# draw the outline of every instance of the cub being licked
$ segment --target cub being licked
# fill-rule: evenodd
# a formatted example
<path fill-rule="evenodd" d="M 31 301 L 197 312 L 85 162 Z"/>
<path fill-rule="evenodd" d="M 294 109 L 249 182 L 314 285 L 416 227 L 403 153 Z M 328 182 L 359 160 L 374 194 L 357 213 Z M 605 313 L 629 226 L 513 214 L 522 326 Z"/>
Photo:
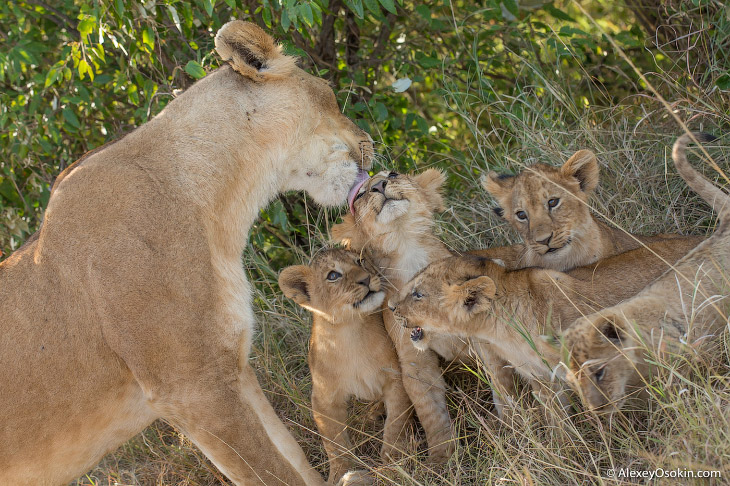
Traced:
<path fill-rule="evenodd" d="M 687 135 L 683 135 L 676 142 L 673 149 L 673 158 L 678 171 L 687 184 L 705 200 L 718 215 L 719 222 L 715 233 L 690 252 L 662 277 L 628 300 L 580 319 L 564 333 L 564 343 L 570 356 L 568 380 L 579 392 L 584 402 L 589 408 L 602 412 L 612 412 L 621 408 L 629 397 L 644 400 L 647 381 L 656 369 L 656 363 L 681 354 L 683 362 L 702 353 L 714 354 L 717 337 L 727 329 L 730 306 L 728 272 L 730 268 L 730 197 L 707 180 L 688 163 L 686 155 L 686 147 L 693 140 Z M 700 142 L 712 141 L 714 137 L 703 134 L 695 134 Z"/>
<path fill-rule="evenodd" d="M 541 336 L 562 330 L 579 317 L 632 296 L 650 282 L 664 273 L 666 265 L 653 256 L 654 252 L 672 263 L 690 251 L 689 240 L 654 242 L 647 248 L 639 248 L 566 273 L 534 267 L 511 271 L 490 259 L 471 255 L 451 257 L 432 263 L 412 279 L 389 304 L 397 321 L 402 325 L 418 333 L 423 342 L 434 336 L 454 336 L 487 342 L 493 360 L 484 364 L 497 368 L 491 369 L 497 390 L 504 398 L 495 400 L 498 412 L 503 403 L 512 401 L 514 380 L 509 370 L 514 369 L 529 382 L 545 404 L 550 403 L 557 392 L 562 391 L 564 385 L 552 379 L 561 357 L 551 340 L 544 340 Z M 556 395 L 560 401 L 558 411 L 569 406 L 563 393 Z"/>
<path fill-rule="evenodd" d="M 403 387 L 398 359 L 393 345 L 385 330 L 380 309 L 386 294 L 375 268 L 356 253 L 340 249 L 331 249 L 317 254 L 310 265 L 298 265 L 285 268 L 279 276 L 279 284 L 285 295 L 313 313 L 313 319 L 308 358 L 312 381 L 312 405 L 314 418 L 323 440 L 330 464 L 329 483 L 336 483 L 355 462 L 350 459 L 353 447 L 346 429 L 348 400 L 353 397 L 365 400 L 383 400 L 387 414 L 384 429 L 381 456 L 385 461 L 399 457 L 406 446 L 404 433 L 411 419 L 411 403 Z"/>
<path fill-rule="evenodd" d="M 331 232 L 334 240 L 344 243 L 353 250 L 370 255 L 390 287 L 389 296 L 396 292 L 414 275 L 432 261 L 447 257 L 451 253 L 433 233 L 434 222 L 433 213 L 443 209 L 441 189 L 446 177 L 438 170 L 428 169 L 419 174 L 408 175 L 385 171 L 377 174 L 363 184 L 351 199 L 351 213 L 346 215 L 341 223 L 333 226 Z M 446 337 L 430 340 L 428 349 L 421 352 L 414 348 L 409 335 L 399 326 L 394 323 L 391 312 L 386 309 L 383 313 L 386 328 L 397 349 L 403 375 L 403 382 L 426 434 L 429 447 L 429 460 L 444 463 L 451 455 L 455 446 L 446 404 L 445 385 L 438 359 L 439 355 L 448 360 L 474 360 L 469 355 L 469 345 L 462 340 Z"/>
<path fill-rule="evenodd" d="M 702 241 L 701 237 L 673 235 L 645 236 L 631 235 L 618 228 L 611 227 L 593 216 L 588 205 L 588 199 L 599 183 L 599 167 L 594 152 L 580 149 L 559 168 L 542 163 L 538 163 L 526 168 L 517 175 L 501 175 L 492 171 L 483 180 L 482 185 L 498 202 L 495 212 L 509 223 L 522 238 L 523 244 L 477 251 L 471 253 L 502 260 L 507 268 L 521 268 L 536 266 L 563 271 L 593 263 L 597 261 L 665 238 L 682 239 L 690 238 L 695 245 Z"/>

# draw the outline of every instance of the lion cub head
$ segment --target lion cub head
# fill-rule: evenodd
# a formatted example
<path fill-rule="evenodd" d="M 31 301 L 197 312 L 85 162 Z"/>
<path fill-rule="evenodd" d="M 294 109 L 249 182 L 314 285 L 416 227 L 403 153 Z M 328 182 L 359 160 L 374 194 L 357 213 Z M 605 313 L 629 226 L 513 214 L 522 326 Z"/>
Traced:
<path fill-rule="evenodd" d="M 354 316 L 378 311 L 386 294 L 381 288 L 381 281 L 374 267 L 368 262 L 356 253 L 341 249 L 330 249 L 317 255 L 310 265 L 298 265 L 285 268 L 279 276 L 279 285 L 286 296 L 310 311 L 331 321 L 342 319 L 349 319 Z"/>
<path fill-rule="evenodd" d="M 569 355 L 569 370 L 566 376 L 568 383 L 579 392 L 588 408 L 598 412 L 612 412 L 620 409 L 628 397 L 640 395 L 645 388 L 644 376 L 648 370 L 647 364 L 644 360 L 645 346 L 638 338 L 631 323 L 619 314 L 606 310 L 577 320 L 562 336 Z"/>
<path fill-rule="evenodd" d="M 277 172 L 276 191 L 301 190 L 308 192 L 318 204 L 326 206 L 340 205 L 347 200 L 349 192 L 365 179 L 373 158 L 373 143 L 370 136 L 342 114 L 332 90 L 326 81 L 309 74 L 297 66 L 295 58 L 285 55 L 271 37 L 255 24 L 236 20 L 224 24 L 215 37 L 216 51 L 229 66 L 201 80 L 189 92 L 218 83 L 216 98 L 209 95 L 198 97 L 200 103 L 209 106 L 214 102 L 218 105 L 214 120 L 199 120 L 199 125 L 204 126 L 223 143 L 232 140 L 245 140 L 245 144 L 235 147 L 240 152 L 231 155 L 235 160 L 253 158 L 256 163 L 255 171 Z M 194 113 L 206 111 L 191 105 L 189 112 Z"/>
<path fill-rule="evenodd" d="M 572 262 L 582 243 L 596 235 L 589 234 L 596 231 L 595 222 L 587 205 L 588 197 L 598 185 L 599 169 L 595 155 L 589 150 L 580 150 L 567 160 L 563 166 L 559 168 L 540 163 L 528 167 L 516 176 L 498 174 L 492 171 L 483 180 L 483 186 L 498 202 L 495 212 L 511 224 L 524 240 L 528 264 L 563 270 L 567 267 L 560 262 Z"/>
<path fill-rule="evenodd" d="M 408 250 L 400 247 L 401 243 L 412 240 L 415 235 L 429 233 L 434 223 L 432 217 L 434 212 L 443 210 L 443 199 L 441 193 L 441 188 L 445 180 L 444 174 L 436 169 L 429 169 L 421 173 L 410 175 L 384 171 L 377 174 L 363 184 L 352 196 L 350 206 L 351 212 L 343 218 L 343 222 L 332 227 L 333 240 L 344 243 L 353 248 L 360 249 L 368 246 L 388 251 Z"/>
<path fill-rule="evenodd" d="M 457 335 L 463 337 L 468 337 L 472 334 L 471 329 L 480 326 L 491 309 L 496 293 L 496 283 L 484 273 L 503 273 L 504 269 L 498 264 L 483 258 L 465 256 L 463 257 L 451 257 L 432 263 L 405 285 L 401 290 L 388 304 L 397 322 L 411 330 L 411 340 L 418 349 L 427 349 L 433 333 Z"/>

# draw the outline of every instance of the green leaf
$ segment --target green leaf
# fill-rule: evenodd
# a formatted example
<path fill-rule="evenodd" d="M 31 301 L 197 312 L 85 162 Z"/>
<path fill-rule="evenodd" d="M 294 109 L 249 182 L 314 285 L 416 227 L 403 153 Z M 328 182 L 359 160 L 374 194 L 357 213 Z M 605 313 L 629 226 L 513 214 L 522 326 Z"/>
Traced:
<path fill-rule="evenodd" d="M 62 114 L 65 120 L 71 125 L 76 128 L 80 128 L 80 123 L 78 117 L 70 107 L 63 108 Z"/>
<path fill-rule="evenodd" d="M 182 27 L 181 29 L 180 19 L 177 10 L 174 6 L 168 6 L 168 10 L 172 20 L 179 32 L 182 33 Z"/>
<path fill-rule="evenodd" d="M 310 4 L 306 3 L 304 3 L 300 8 L 300 12 L 302 13 L 302 17 L 303 17 L 306 24 L 311 27 L 314 23 L 313 13 Z"/>
<path fill-rule="evenodd" d="M 397 10 L 393 1 L 394 0 L 379 0 L 380 3 L 385 9 L 394 14 L 397 14 Z"/>
<path fill-rule="evenodd" d="M 726 73 L 721 76 L 717 79 L 715 84 L 716 84 L 719 89 L 724 90 L 730 90 L 730 73 Z"/>
<path fill-rule="evenodd" d="M 357 17 L 362 19 L 364 16 L 364 9 L 363 5 L 362 0 L 346 0 L 346 3 L 350 9 L 357 15 Z"/>
<path fill-rule="evenodd" d="M 281 25 L 284 30 L 284 31 L 288 31 L 289 28 L 291 24 L 291 21 L 289 17 L 288 11 L 286 8 L 282 8 L 281 21 Z"/>
<path fill-rule="evenodd" d="M 557 19 L 566 21 L 575 22 L 575 19 L 574 19 L 566 13 L 560 10 L 549 4 L 549 5 L 544 6 L 544 10 L 552 16 Z"/>
<path fill-rule="evenodd" d="M 213 10 L 213 5 L 211 0 L 203 0 L 203 4 L 206 12 L 209 17 L 212 16 Z"/>
<path fill-rule="evenodd" d="M 388 111 L 386 106 L 381 102 L 377 102 L 374 108 L 376 121 L 381 122 L 387 119 L 388 117 Z"/>
<path fill-rule="evenodd" d="M 515 16 L 519 16 L 519 7 L 516 1 L 517 0 L 503 0 L 502 2 L 505 7 L 509 12 Z"/>
<path fill-rule="evenodd" d="M 419 5 L 415 7 L 415 10 L 421 17 L 430 22 L 431 20 L 431 10 L 425 5 Z"/>
<path fill-rule="evenodd" d="M 185 65 L 184 71 L 192 77 L 196 79 L 200 79 L 205 77 L 206 73 L 205 68 L 195 61 L 191 60 Z"/>
<path fill-rule="evenodd" d="M 115 0 L 115 10 L 118 16 L 118 17 L 122 18 L 124 15 L 125 9 L 123 0 Z"/>
<path fill-rule="evenodd" d="M 234 0 L 224 0 L 225 2 L 230 8 L 235 9 L 236 7 L 236 1 Z"/>
<path fill-rule="evenodd" d="M 154 39 L 154 32 L 151 26 L 149 26 L 143 30 L 142 35 L 143 43 L 149 47 L 150 51 L 154 51 L 155 40 Z"/>
<path fill-rule="evenodd" d="M 77 29 L 81 37 L 87 37 L 93 30 L 96 21 L 92 18 L 85 18 L 78 23 Z"/>
<path fill-rule="evenodd" d="M 268 28 L 272 28 L 272 18 L 271 11 L 269 7 L 263 7 L 261 14 L 265 24 Z"/>
<path fill-rule="evenodd" d="M 382 17 L 382 13 L 379 5 L 378 0 L 364 0 L 364 4 L 367 9 L 377 18 L 378 17 Z"/>
<path fill-rule="evenodd" d="M 441 61 L 433 57 L 427 55 L 420 51 L 418 51 L 415 55 L 416 62 L 422 67 L 428 69 L 437 67 L 441 65 Z"/>

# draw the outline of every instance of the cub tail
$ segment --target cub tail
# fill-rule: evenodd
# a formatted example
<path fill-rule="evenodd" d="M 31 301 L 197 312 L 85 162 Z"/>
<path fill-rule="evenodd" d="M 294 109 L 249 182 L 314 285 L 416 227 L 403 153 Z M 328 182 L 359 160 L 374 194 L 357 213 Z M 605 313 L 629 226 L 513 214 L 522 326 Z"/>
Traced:
<path fill-rule="evenodd" d="M 695 169 L 689 164 L 686 154 L 687 146 L 693 141 L 689 134 L 684 134 L 678 138 L 673 147 L 672 157 L 676 168 L 681 176 L 689 186 L 693 190 L 708 203 L 717 214 L 720 221 L 720 226 L 725 227 L 730 221 L 730 195 L 727 194 L 704 177 Z M 715 141 L 718 137 L 705 133 L 693 133 L 695 138 L 702 143 Z"/>

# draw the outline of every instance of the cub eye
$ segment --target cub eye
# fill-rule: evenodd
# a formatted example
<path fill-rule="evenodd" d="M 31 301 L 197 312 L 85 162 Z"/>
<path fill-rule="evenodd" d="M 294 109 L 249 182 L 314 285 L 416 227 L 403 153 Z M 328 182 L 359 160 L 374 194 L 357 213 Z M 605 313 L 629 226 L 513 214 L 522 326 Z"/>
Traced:
<path fill-rule="evenodd" d="M 423 294 L 416 290 L 413 290 L 412 295 L 412 297 L 416 300 L 421 300 L 423 296 Z"/>
<path fill-rule="evenodd" d="M 597 384 L 601 381 L 605 374 L 606 367 L 604 366 L 594 373 L 594 379 Z"/>
<path fill-rule="evenodd" d="M 524 211 L 519 211 L 515 213 L 515 214 L 518 220 L 522 221 L 526 221 L 528 218 L 528 216 L 526 212 Z"/>
<path fill-rule="evenodd" d="M 354 197 L 353 203 L 363 196 L 364 196 L 365 192 L 366 191 L 363 191 L 356 195 L 355 199 Z"/>
<path fill-rule="evenodd" d="M 392 179 L 398 176 L 399 174 L 397 172 L 391 171 L 388 175 L 387 177 L 390 179 Z"/>
<path fill-rule="evenodd" d="M 327 277 L 326 277 L 328 281 L 335 281 L 342 277 L 342 274 L 336 271 L 332 271 L 328 273 Z"/>
<path fill-rule="evenodd" d="M 560 199 L 558 198 L 553 198 L 549 200 L 548 200 L 547 204 L 550 209 L 557 207 L 560 201 Z"/>

